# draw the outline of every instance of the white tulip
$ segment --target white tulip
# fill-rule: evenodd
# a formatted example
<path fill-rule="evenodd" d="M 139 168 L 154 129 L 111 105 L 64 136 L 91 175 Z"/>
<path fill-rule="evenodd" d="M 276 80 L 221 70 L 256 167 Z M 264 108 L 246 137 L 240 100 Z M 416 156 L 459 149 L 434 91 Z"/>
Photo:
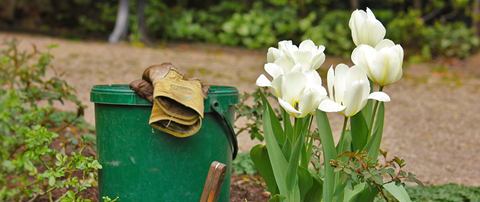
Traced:
<path fill-rule="evenodd" d="M 354 49 L 351 56 L 352 61 L 355 65 L 360 67 L 364 69 L 369 78 L 374 82 L 381 86 L 385 86 L 393 83 L 397 81 L 401 78 L 403 74 L 403 70 L 402 70 L 404 54 L 403 48 L 399 45 L 395 45 L 393 41 L 387 39 L 383 39 L 375 48 L 367 45 L 361 45 Z"/>
<path fill-rule="evenodd" d="M 274 63 L 278 59 L 285 56 L 291 61 L 296 64 L 301 64 L 302 66 L 301 71 L 311 70 L 312 69 L 316 70 L 322 65 L 325 60 L 325 56 L 324 52 L 325 48 L 323 45 L 318 46 L 317 47 L 313 41 L 308 39 L 301 42 L 299 46 L 293 45 L 292 41 L 280 41 L 278 44 L 278 49 L 273 47 L 269 47 L 267 54 L 267 63 Z"/>
<path fill-rule="evenodd" d="M 338 64 L 334 71 L 333 66 L 328 70 L 327 77 L 328 90 L 330 97 L 330 99 L 346 108 L 340 112 L 347 117 L 353 116 L 361 110 L 366 104 L 368 99 L 373 99 L 385 102 L 391 101 L 389 97 L 385 92 L 375 92 L 370 94 L 370 85 L 366 75 L 363 69 L 354 65 L 350 68 L 344 64 Z M 328 112 L 332 109 L 330 102 L 327 102 L 323 105 L 319 105 L 320 110 Z"/>
<path fill-rule="evenodd" d="M 362 10 L 355 10 L 352 14 L 349 22 L 349 26 L 352 32 L 352 37 L 355 45 L 358 46 L 362 44 L 366 44 L 374 47 L 384 38 L 386 33 L 386 29 L 380 21 L 376 19 L 372 11 L 368 7 L 366 12 Z"/>
<path fill-rule="evenodd" d="M 264 66 L 265 71 L 274 79 L 281 75 L 290 73 L 291 72 L 303 72 L 311 70 L 315 70 L 319 68 L 325 61 L 324 46 L 315 46 L 314 42 L 310 40 L 306 40 L 301 43 L 299 47 L 293 45 L 292 41 L 280 41 L 278 44 L 278 49 L 272 47 L 268 49 L 267 56 L 267 62 Z M 271 87 L 271 81 L 263 74 L 259 76 L 256 82 L 256 85 L 264 87 Z"/>
<path fill-rule="evenodd" d="M 314 115 L 316 110 L 320 104 L 328 100 L 326 89 L 321 84 L 321 78 L 315 70 L 311 70 L 304 72 L 293 72 L 279 76 L 270 83 L 274 94 L 278 96 L 278 101 L 282 108 L 284 108 L 287 113 L 296 118 L 302 118 L 310 114 Z M 341 106 L 337 106 L 339 111 L 345 109 Z"/>

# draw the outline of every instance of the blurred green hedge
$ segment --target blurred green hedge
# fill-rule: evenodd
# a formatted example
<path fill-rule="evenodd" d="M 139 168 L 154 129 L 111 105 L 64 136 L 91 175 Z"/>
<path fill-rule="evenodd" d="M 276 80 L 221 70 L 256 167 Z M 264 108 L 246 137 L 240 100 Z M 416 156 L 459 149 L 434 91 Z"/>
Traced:
<path fill-rule="evenodd" d="M 407 57 L 428 60 L 437 57 L 449 57 L 466 58 L 477 50 L 479 39 L 475 32 L 478 17 L 472 6 L 479 6 L 468 0 L 416 0 L 412 1 L 394 0 L 379 1 L 365 0 L 351 0 L 349 5 L 342 1 L 326 0 L 264 0 L 260 1 L 248 0 L 207 0 L 203 1 L 183 0 L 168 1 L 164 0 L 147 0 L 145 11 L 146 23 L 150 38 L 166 41 L 184 41 L 208 43 L 245 47 L 252 49 L 265 49 L 270 46 L 276 46 L 279 40 L 293 40 L 296 44 L 305 39 L 311 39 L 317 44 L 326 45 L 326 54 L 349 57 L 354 47 L 351 37 L 348 22 L 355 3 L 361 10 L 369 6 L 387 29 L 387 37 L 403 46 Z M 114 28 L 118 7 L 118 0 L 8 0 L 0 2 L 0 22 L 0 26 L 9 29 L 29 30 L 60 34 L 67 37 L 85 37 L 106 39 Z M 135 35 L 136 29 L 132 29 L 132 25 L 137 24 L 135 16 L 135 0 L 130 0 L 129 30 Z"/>

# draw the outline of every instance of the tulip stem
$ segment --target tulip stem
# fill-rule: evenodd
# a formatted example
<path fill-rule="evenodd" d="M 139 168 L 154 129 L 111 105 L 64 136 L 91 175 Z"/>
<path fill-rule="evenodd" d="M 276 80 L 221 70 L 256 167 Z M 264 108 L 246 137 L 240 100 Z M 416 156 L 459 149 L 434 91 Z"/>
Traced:
<path fill-rule="evenodd" d="M 348 118 L 350 117 L 345 117 L 343 127 L 341 136 L 339 142 L 338 141 L 337 153 L 339 156 L 343 154 L 343 146 L 344 138 L 346 131 L 347 124 L 348 122 Z M 341 177 L 339 172 L 335 174 L 335 177 L 337 182 L 341 181 L 340 178 Z"/>
<path fill-rule="evenodd" d="M 338 153 L 340 156 L 343 152 L 343 146 L 344 138 L 346 131 L 347 124 L 348 122 L 348 118 L 350 117 L 345 117 L 343 126 L 342 133 L 340 139 L 338 143 Z"/>
<path fill-rule="evenodd" d="M 310 161 L 312 149 L 314 137 L 314 134 L 312 133 L 310 133 L 311 127 L 313 120 L 314 116 L 311 116 L 309 121 L 308 130 L 306 132 L 307 136 L 306 137 L 311 134 L 310 139 L 308 142 L 306 153 L 305 155 L 306 155 L 305 159 L 302 161 L 306 161 L 307 162 L 302 162 L 301 165 L 306 168 L 308 168 L 308 165 Z"/>
<path fill-rule="evenodd" d="M 367 142 L 370 138 L 371 137 L 374 126 L 373 125 L 376 115 L 378 107 L 380 101 L 377 100 L 375 103 L 374 109 L 373 110 L 372 117 L 370 121 L 370 128 L 369 130 Z M 382 92 L 384 87 L 385 86 L 380 86 L 379 91 Z"/>

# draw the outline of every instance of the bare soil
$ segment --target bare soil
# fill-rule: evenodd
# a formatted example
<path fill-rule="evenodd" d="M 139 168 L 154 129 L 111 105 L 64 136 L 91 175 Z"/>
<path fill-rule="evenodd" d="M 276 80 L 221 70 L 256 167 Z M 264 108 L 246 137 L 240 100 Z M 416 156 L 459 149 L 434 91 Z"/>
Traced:
<path fill-rule="evenodd" d="M 480 186 L 480 112 L 479 95 L 480 81 L 480 55 L 475 55 L 465 60 L 451 59 L 426 63 L 404 64 L 404 77 L 393 85 L 385 87 L 384 91 L 391 97 L 392 101 L 386 104 L 386 113 L 384 135 L 381 149 L 389 152 L 388 157 L 397 156 L 406 160 L 407 170 L 415 174 L 425 184 L 440 184 L 453 183 Z M 33 43 L 40 49 L 46 51 L 46 45 L 53 43 L 60 46 L 50 52 L 55 56 L 52 63 L 56 71 L 76 89 L 78 98 L 89 107 L 85 110 L 85 118 L 90 124 L 95 124 L 93 103 L 89 102 L 89 94 L 93 85 L 104 84 L 127 84 L 141 77 L 143 70 L 150 65 L 170 62 L 184 71 L 188 77 L 202 77 L 206 84 L 235 86 L 240 92 L 256 90 L 255 79 L 264 72 L 263 66 L 266 61 L 266 51 L 256 51 L 212 45 L 184 44 L 171 44 L 150 48 L 135 47 L 126 43 L 109 44 L 104 41 L 75 41 L 36 35 L 0 32 L 0 39 L 20 39 L 22 49 L 31 51 Z M 245 152 L 260 142 L 251 140 L 247 133 L 238 135 L 240 151 Z M 329 114 L 331 124 L 337 139 L 343 119 L 340 114 Z M 333 64 L 345 63 L 352 64 L 348 59 L 327 56 L 327 60 L 321 68 L 323 73 Z M 73 105 L 67 104 L 59 108 L 71 110 Z M 245 119 L 235 123 L 239 125 L 246 123 Z"/>

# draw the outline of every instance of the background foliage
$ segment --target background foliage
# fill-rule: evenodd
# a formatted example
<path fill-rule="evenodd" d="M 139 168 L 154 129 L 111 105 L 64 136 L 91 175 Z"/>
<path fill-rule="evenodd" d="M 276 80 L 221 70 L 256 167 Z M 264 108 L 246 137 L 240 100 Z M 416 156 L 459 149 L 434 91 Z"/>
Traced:
<path fill-rule="evenodd" d="M 248 0 L 208 0 L 204 1 L 184 0 L 146 0 L 145 16 L 147 28 L 151 38 L 164 41 L 188 41 L 247 47 L 253 49 L 258 49 L 276 45 L 279 40 L 290 39 L 298 44 L 301 40 L 309 38 L 327 47 L 326 54 L 348 57 L 354 47 L 347 24 L 351 11 L 357 8 L 364 9 L 369 6 L 389 30 L 386 37 L 405 47 L 407 56 L 423 60 L 427 60 L 437 57 L 452 57 L 465 58 L 475 52 L 479 44 L 477 31 L 480 17 L 479 5 L 475 1 L 463 0 L 390 0 L 384 1 L 362 0 L 352 0 L 347 3 L 343 1 L 325 0 L 264 0 L 260 1 Z M 8 0 L 0 2 L 0 26 L 8 29 L 41 31 L 74 38 L 87 37 L 106 39 L 113 29 L 115 23 L 118 6 L 118 0 L 67 0 L 63 1 L 45 0 Z M 135 16 L 135 1 L 130 1 L 130 31 L 135 32 L 136 21 Z"/>
<path fill-rule="evenodd" d="M 83 120 L 83 111 L 85 107 L 75 96 L 74 89 L 56 75 L 48 78 L 45 73 L 48 69 L 53 68 L 50 63 L 53 56 L 48 52 L 40 52 L 34 45 L 32 52 L 21 51 L 17 48 L 18 40 L 11 40 L 0 46 L 0 103 L 0 201 L 34 201 L 41 197 L 45 197 L 52 201 L 92 201 L 88 199 L 82 199 L 81 192 L 96 184 L 96 170 L 102 168 L 98 161 L 86 151 L 91 149 L 95 138 L 91 133 L 93 129 Z M 77 108 L 76 112 L 66 112 L 57 110 L 53 107 L 66 102 L 73 102 Z M 52 192 L 60 193 L 61 197 L 53 198 Z M 48 49 L 55 48 L 57 45 L 48 45 Z"/>

